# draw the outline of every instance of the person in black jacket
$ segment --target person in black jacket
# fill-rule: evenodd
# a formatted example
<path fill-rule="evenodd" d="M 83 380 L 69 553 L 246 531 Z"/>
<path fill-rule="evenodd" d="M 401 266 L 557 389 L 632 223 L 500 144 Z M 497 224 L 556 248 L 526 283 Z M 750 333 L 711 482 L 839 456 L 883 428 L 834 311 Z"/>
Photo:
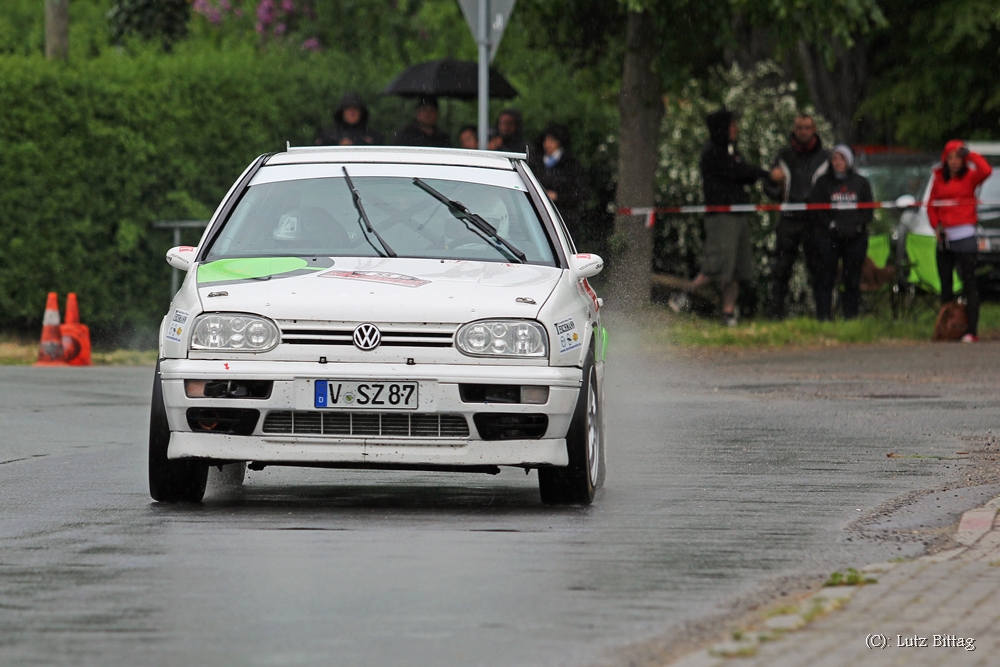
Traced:
<path fill-rule="evenodd" d="M 415 110 L 415 118 L 413 122 L 405 126 L 396 132 L 394 138 L 395 145 L 408 146 L 435 147 L 451 147 L 451 141 L 447 134 L 437 128 L 437 123 L 439 114 L 437 98 L 432 97 L 423 97 L 418 100 Z"/>
<path fill-rule="evenodd" d="M 735 325 L 737 321 L 735 307 L 739 292 L 739 281 L 753 279 L 753 262 L 749 213 L 706 213 L 704 253 L 701 271 L 685 290 L 671 297 L 670 306 L 676 311 L 686 309 L 689 303 L 689 294 L 710 283 L 717 283 L 722 293 L 722 319 L 724 324 Z M 708 115 L 706 122 L 711 136 L 702 154 L 700 162 L 705 202 L 706 206 L 725 206 L 751 203 L 745 187 L 759 180 L 769 178 L 770 173 L 755 165 L 746 163 L 737 148 L 738 128 L 736 116 L 729 110 L 723 109 Z"/>
<path fill-rule="evenodd" d="M 553 123 L 547 127 L 541 142 L 541 151 L 531 153 L 531 166 L 539 182 L 558 209 L 571 235 L 577 242 L 581 239 L 582 225 L 582 218 L 590 191 L 586 170 L 570 151 L 570 136 L 567 127 Z M 534 157 L 540 153 L 541 158 Z"/>
<path fill-rule="evenodd" d="M 846 320 L 857 317 L 859 310 L 861 273 L 868 246 L 868 227 L 873 217 L 873 209 L 816 210 L 810 213 L 814 223 L 815 240 L 819 257 L 819 263 L 814 286 L 817 320 L 832 320 L 832 296 L 839 261 L 843 261 L 843 313 Z M 854 170 L 854 157 L 850 147 L 839 144 L 833 147 L 827 168 L 818 177 L 808 198 L 812 203 L 857 203 L 874 201 L 869 181 Z"/>
<path fill-rule="evenodd" d="M 497 137 L 500 142 L 491 142 L 490 150 L 494 150 L 518 153 L 527 153 L 527 143 L 523 135 L 523 117 L 520 111 L 513 107 L 509 107 L 504 109 L 498 114 L 495 127 Z"/>
<path fill-rule="evenodd" d="M 381 134 L 368 126 L 369 111 L 363 100 L 357 92 L 348 92 L 342 98 L 334 113 L 334 125 L 324 129 L 317 141 L 317 145 L 381 145 L 383 139 Z"/>
<path fill-rule="evenodd" d="M 795 119 L 789 145 L 779 151 L 772 166 L 772 180 L 764 185 L 765 192 L 775 200 L 791 203 L 806 203 L 815 178 L 830 158 L 830 153 L 824 149 L 816 131 L 815 120 L 807 114 L 799 114 Z M 806 212 L 786 211 L 781 213 L 776 229 L 776 240 L 770 280 L 770 291 L 766 314 L 772 319 L 779 320 L 784 318 L 789 283 L 801 245 L 810 279 L 814 283 L 819 260 L 818 251 L 814 240 L 812 220 Z"/>

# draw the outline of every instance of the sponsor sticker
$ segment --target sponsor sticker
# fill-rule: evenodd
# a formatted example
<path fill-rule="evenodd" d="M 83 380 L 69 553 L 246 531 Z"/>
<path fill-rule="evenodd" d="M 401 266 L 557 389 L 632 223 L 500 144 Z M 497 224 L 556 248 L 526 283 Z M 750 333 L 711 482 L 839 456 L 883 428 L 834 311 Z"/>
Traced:
<path fill-rule="evenodd" d="M 190 315 L 189 311 L 175 309 L 173 316 L 168 326 L 165 338 L 166 340 L 178 343 L 182 342 L 181 336 L 185 328 Z"/>
<path fill-rule="evenodd" d="M 333 270 L 320 274 L 321 277 L 335 278 L 396 285 L 414 288 L 422 286 L 432 281 L 419 279 L 415 277 L 396 273 L 371 271 L 353 271 Z"/>
<path fill-rule="evenodd" d="M 567 318 L 555 323 L 555 327 L 559 343 L 559 348 L 560 354 L 565 353 L 582 346 L 582 341 L 573 318 Z"/>
<path fill-rule="evenodd" d="M 581 283 L 581 288 L 585 295 L 590 298 L 594 306 L 595 312 L 600 311 L 600 303 L 597 294 L 590 285 L 587 279 L 584 279 Z"/>

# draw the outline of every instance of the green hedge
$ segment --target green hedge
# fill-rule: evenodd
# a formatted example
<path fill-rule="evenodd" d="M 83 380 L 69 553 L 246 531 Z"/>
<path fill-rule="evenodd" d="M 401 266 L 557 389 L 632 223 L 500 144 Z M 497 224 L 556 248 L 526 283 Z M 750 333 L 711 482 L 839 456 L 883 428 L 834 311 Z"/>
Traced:
<path fill-rule="evenodd" d="M 99 340 L 138 334 L 148 342 L 169 302 L 169 269 L 163 260 L 172 233 L 150 228 L 153 220 L 207 218 L 236 177 L 257 154 L 283 149 L 286 141 L 307 145 L 329 117 L 331 104 L 351 82 L 350 64 L 341 55 L 274 51 L 263 53 L 249 48 L 225 51 L 181 49 L 167 57 L 152 50 L 137 55 L 111 50 L 93 59 L 68 64 L 15 55 L 0 57 L 0 188 L 0 330 L 30 331 L 39 326 L 47 291 L 78 292 L 84 322 L 90 324 Z M 194 233 L 183 241 L 194 243 Z"/>

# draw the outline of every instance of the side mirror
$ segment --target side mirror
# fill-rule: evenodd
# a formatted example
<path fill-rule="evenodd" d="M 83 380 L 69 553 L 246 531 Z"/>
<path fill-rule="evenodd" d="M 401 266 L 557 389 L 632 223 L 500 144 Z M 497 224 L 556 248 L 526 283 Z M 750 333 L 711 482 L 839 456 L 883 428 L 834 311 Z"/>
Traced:
<path fill-rule="evenodd" d="M 169 265 L 174 268 L 185 272 L 189 270 L 194 262 L 198 248 L 189 246 L 176 246 L 167 251 L 166 256 L 166 260 Z"/>
<path fill-rule="evenodd" d="M 895 200 L 895 204 L 897 208 L 903 209 L 907 209 L 912 208 L 916 206 L 916 199 L 911 195 L 907 194 L 899 197 Z"/>
<path fill-rule="evenodd" d="M 596 275 L 600 273 L 604 266 L 603 258 L 595 254 L 581 253 L 569 257 L 569 264 L 570 270 L 574 277 L 577 281 L 585 279 Z"/>

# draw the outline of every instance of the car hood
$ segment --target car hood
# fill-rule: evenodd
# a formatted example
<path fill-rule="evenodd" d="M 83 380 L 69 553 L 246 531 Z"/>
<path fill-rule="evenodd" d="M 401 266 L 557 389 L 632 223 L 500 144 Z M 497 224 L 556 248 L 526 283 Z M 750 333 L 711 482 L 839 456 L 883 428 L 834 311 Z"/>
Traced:
<path fill-rule="evenodd" d="M 299 320 L 461 323 L 486 317 L 520 317 L 535 318 L 563 273 L 562 269 L 535 265 L 451 260 L 392 258 L 310 258 L 288 257 L 220 260 L 196 266 L 198 291 L 204 310 L 256 313 L 278 320 Z"/>

